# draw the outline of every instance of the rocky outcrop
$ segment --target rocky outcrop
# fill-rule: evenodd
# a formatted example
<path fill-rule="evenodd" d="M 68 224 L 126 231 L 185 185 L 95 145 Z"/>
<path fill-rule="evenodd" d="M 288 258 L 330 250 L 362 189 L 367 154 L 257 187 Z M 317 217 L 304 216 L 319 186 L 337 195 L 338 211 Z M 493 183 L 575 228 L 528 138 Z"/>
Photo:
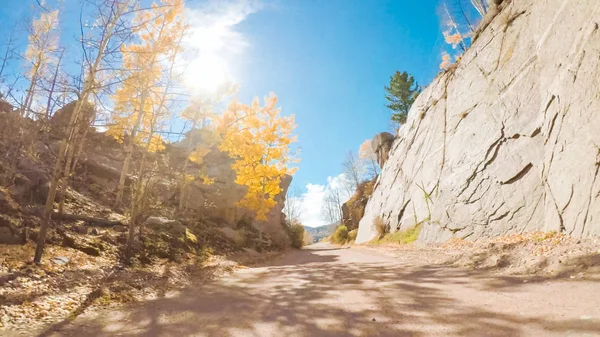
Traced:
<path fill-rule="evenodd" d="M 370 197 L 372 194 L 375 180 L 369 180 L 371 181 L 366 181 L 359 184 L 354 194 L 350 198 L 349 200 L 342 205 L 342 222 L 347 228 L 350 231 L 358 228 L 360 220 L 363 218 L 366 206 Z"/>
<path fill-rule="evenodd" d="M 395 231 L 423 223 L 419 241 L 424 242 L 440 242 L 452 237 L 475 239 L 535 230 L 558 231 L 577 237 L 586 237 L 600 234 L 600 108 L 600 64 L 597 59 L 600 54 L 600 3 L 595 1 L 523 0 L 503 2 L 500 10 L 480 33 L 454 69 L 439 75 L 427 89 L 422 92 L 410 111 L 407 122 L 400 130 L 360 224 L 356 243 L 368 241 L 376 235 L 372 222 L 378 216 Z"/>
<path fill-rule="evenodd" d="M 52 116 L 51 120 L 52 130 L 55 136 L 59 134 L 63 134 L 67 129 L 70 122 L 71 116 L 77 104 L 77 101 L 72 101 L 60 109 Z M 93 105 L 89 103 L 83 103 L 83 104 L 78 121 L 78 132 L 83 133 L 89 126 L 95 118 L 95 109 Z"/>
<path fill-rule="evenodd" d="M 17 199 L 22 201 L 42 203 L 47 197 L 50 186 L 50 180 L 48 175 L 39 164 L 27 159 L 23 159 L 18 162 L 16 166 L 16 171 L 13 179 L 14 183 L 9 189 L 11 194 Z"/>
<path fill-rule="evenodd" d="M 187 168 L 189 174 L 193 175 L 202 172 L 215 181 L 213 184 L 203 184 L 195 181 L 188 186 L 184 200 L 185 207 L 206 218 L 219 219 L 220 222 L 233 227 L 242 219 L 252 217 L 248 211 L 237 206 L 237 202 L 243 198 L 246 193 L 246 187 L 235 184 L 236 174 L 231 167 L 233 160 L 225 153 L 215 148 L 205 156 L 201 166 L 190 162 Z M 81 157 L 80 173 L 95 183 L 110 190 L 116 190 L 124 157 L 122 145 L 103 133 L 89 132 L 87 146 Z M 291 181 L 292 176 L 285 176 L 280 185 L 282 191 L 276 198 L 277 204 L 268 215 L 268 221 L 254 224 L 260 229 L 274 237 L 284 233 L 282 226 L 282 213 L 286 193 Z M 169 144 L 162 155 L 170 161 L 170 167 L 179 168 L 185 159 L 189 144 L 187 136 L 181 143 Z M 179 200 L 178 177 L 174 176 L 173 180 L 164 186 L 165 193 L 160 196 L 165 204 L 177 204 Z M 129 174 L 126 185 L 135 177 Z M 134 161 L 139 156 L 134 152 Z"/>
<path fill-rule="evenodd" d="M 371 143 L 372 149 L 376 156 L 377 162 L 382 169 L 389 156 L 389 153 L 394 140 L 394 136 L 387 132 L 383 132 L 376 135 L 373 139 Z"/>
<path fill-rule="evenodd" d="M 14 107 L 11 104 L 4 100 L 0 98 L 0 113 L 12 112 L 14 111 Z"/>

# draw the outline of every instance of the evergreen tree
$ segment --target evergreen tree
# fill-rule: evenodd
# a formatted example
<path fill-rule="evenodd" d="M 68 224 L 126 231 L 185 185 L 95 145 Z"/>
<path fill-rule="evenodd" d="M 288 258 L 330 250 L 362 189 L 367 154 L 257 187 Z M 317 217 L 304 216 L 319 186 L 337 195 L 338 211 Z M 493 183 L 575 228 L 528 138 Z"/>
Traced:
<path fill-rule="evenodd" d="M 402 124 L 406 123 L 407 115 L 412 105 L 421 91 L 421 87 L 416 82 L 413 77 L 406 72 L 402 72 L 396 71 L 394 75 L 390 77 L 390 85 L 385 87 L 386 93 L 386 99 L 389 101 L 388 108 L 394 111 L 391 118 L 394 122 Z"/>

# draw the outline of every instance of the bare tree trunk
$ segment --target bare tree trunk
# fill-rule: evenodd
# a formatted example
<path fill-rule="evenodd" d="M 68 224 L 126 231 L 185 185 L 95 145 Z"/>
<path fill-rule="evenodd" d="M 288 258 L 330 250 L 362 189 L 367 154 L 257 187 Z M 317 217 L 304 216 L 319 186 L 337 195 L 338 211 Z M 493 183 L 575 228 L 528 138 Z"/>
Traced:
<path fill-rule="evenodd" d="M 368 159 L 371 165 L 371 169 L 373 173 L 373 178 L 374 178 L 379 175 L 380 171 L 380 169 L 379 165 L 376 160 L 372 159 L 374 158 L 370 158 Z"/>
<path fill-rule="evenodd" d="M 4 72 L 9 60 L 13 58 L 14 52 L 14 36 L 16 28 L 14 25 L 13 29 L 10 34 L 7 42 L 6 43 L 6 48 L 4 54 L 2 58 L 2 63 L 0 66 L 0 79 L 1 81 L 4 73 Z"/>
<path fill-rule="evenodd" d="M 57 62 L 56 68 L 51 85 L 51 87 L 48 96 L 47 104 L 45 112 L 45 120 L 49 120 L 51 112 L 52 100 L 58 75 L 60 69 L 60 65 L 64 54 L 64 49 L 62 49 L 61 54 Z"/>
<path fill-rule="evenodd" d="M 469 27 L 470 31 L 473 33 L 475 30 L 474 26 L 471 23 L 465 11 L 462 1 L 460 1 L 459 0 L 458 5 L 461 11 L 461 13 L 465 21 Z"/>
<path fill-rule="evenodd" d="M 74 145 L 69 147 L 67 150 L 67 154 L 63 170 L 62 177 L 62 183 L 60 186 L 59 201 L 58 214 L 61 215 L 63 214 L 64 205 L 66 194 L 67 187 L 69 179 L 70 173 L 70 169 L 73 151 Z M 76 126 L 74 133 L 75 138 L 78 132 L 78 128 Z"/>
<path fill-rule="evenodd" d="M 103 56 L 105 50 L 117 24 L 123 13 L 124 5 L 114 4 L 116 7 L 116 12 L 111 12 L 111 19 L 107 24 L 106 29 L 100 42 L 95 61 L 91 66 L 83 87 L 82 93 L 71 115 L 67 130 L 67 134 L 63 139 L 53 171 L 52 177 L 43 215 L 35 251 L 34 260 L 35 263 L 40 263 L 41 261 L 48 229 L 50 224 L 50 220 L 53 209 L 58 186 L 62 179 L 61 174 L 61 168 L 69 146 L 72 140 L 74 128 L 77 122 L 82 109 L 83 102 L 86 102 L 89 95 L 94 88 L 95 76 Z"/>
<path fill-rule="evenodd" d="M 182 169 L 182 175 L 180 183 L 180 192 L 178 205 L 177 212 L 184 208 L 183 202 L 184 204 L 185 195 L 187 184 L 186 174 L 188 165 L 190 160 L 189 157 L 193 149 L 194 143 L 194 131 L 196 127 L 197 122 L 195 119 L 192 124 L 190 136 L 190 143 L 188 146 L 186 153 L 186 158 L 184 159 L 184 163 Z"/>
<path fill-rule="evenodd" d="M 21 114 L 22 117 L 26 117 L 29 115 L 30 109 L 33 99 L 33 95 L 35 88 L 37 80 L 40 65 L 38 62 L 35 66 L 33 75 L 31 79 L 29 88 L 27 91 L 27 93 L 22 107 Z"/>
<path fill-rule="evenodd" d="M 88 133 L 90 128 L 88 127 L 87 127 L 84 132 L 81 140 L 78 145 L 79 145 L 76 154 L 74 158 L 73 164 L 71 168 L 71 172 L 74 172 L 78 164 L 82 153 L 86 143 Z"/>
<path fill-rule="evenodd" d="M 144 113 L 143 108 L 145 103 L 146 95 L 146 91 L 144 90 L 141 95 L 140 100 L 140 110 L 137 117 L 130 136 L 128 142 L 126 149 L 126 155 L 121 172 L 115 202 L 115 206 L 118 207 L 121 205 L 123 197 L 125 183 L 126 179 L 133 153 L 134 149 L 135 141 L 136 136 L 142 122 Z"/>
<path fill-rule="evenodd" d="M 189 161 L 189 157 L 186 157 L 183 164 L 181 181 L 180 182 L 180 191 L 178 204 L 177 211 L 181 211 L 182 210 L 184 205 L 183 205 L 187 188 L 187 180 L 186 173 Z"/>
<path fill-rule="evenodd" d="M 75 127 L 74 132 L 74 137 L 73 137 L 76 142 L 74 145 L 69 147 L 67 156 L 67 160 L 65 162 L 63 174 L 64 183 L 61 186 L 61 191 L 59 194 L 59 205 L 58 212 L 61 216 L 63 214 L 64 206 L 66 195 L 66 191 L 71 174 L 74 171 L 83 148 L 88 133 L 89 127 L 86 127 L 83 134 L 80 139 L 78 136 L 82 123 L 86 123 L 89 121 L 84 121 L 80 122 L 78 121 Z"/>
<path fill-rule="evenodd" d="M 144 184 L 145 174 L 144 170 L 146 158 L 151 145 L 153 134 L 153 130 L 151 130 L 146 143 L 146 147 L 141 157 L 138 177 L 132 199 L 132 205 L 129 226 L 129 230 L 127 242 L 125 258 L 127 263 L 130 263 L 133 253 L 133 247 L 135 235 L 135 229 L 139 215 L 141 205 L 145 192 Z M 152 129 L 154 129 L 154 125 L 152 125 Z M 140 233 L 141 231 L 141 223 L 140 225 Z"/>
<path fill-rule="evenodd" d="M 43 252 L 45 241 L 50 220 L 54 205 L 54 201 L 56 197 L 57 189 L 58 185 L 62 182 L 61 169 L 72 135 L 73 128 L 78 118 L 81 108 L 81 100 L 78 101 L 74 110 L 72 113 L 67 129 L 67 136 L 63 137 L 63 139 L 57 160 L 53 169 L 53 174 L 44 210 L 40 231 L 38 237 L 34 259 L 34 263 L 40 263 Z"/>
<path fill-rule="evenodd" d="M 486 0 L 471 0 L 471 3 L 480 15 L 482 18 L 487 12 L 487 5 Z"/>

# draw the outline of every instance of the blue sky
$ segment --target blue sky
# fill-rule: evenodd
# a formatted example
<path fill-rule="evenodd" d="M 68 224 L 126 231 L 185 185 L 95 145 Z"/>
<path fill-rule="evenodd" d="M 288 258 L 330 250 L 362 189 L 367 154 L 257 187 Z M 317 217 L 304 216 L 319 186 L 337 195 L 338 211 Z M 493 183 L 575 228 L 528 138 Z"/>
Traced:
<path fill-rule="evenodd" d="M 390 111 L 385 107 L 384 86 L 395 70 L 406 70 L 413 74 L 420 83 L 429 83 L 438 72 L 443 41 L 436 12 L 438 0 L 412 1 L 354 0 L 299 0 L 278 2 L 248 17 L 238 28 L 247 35 L 250 46 L 247 60 L 240 66 L 241 96 L 245 98 L 273 91 L 278 95 L 284 112 L 296 114 L 299 142 L 302 149 L 302 163 L 293 183 L 300 187 L 309 183 L 324 184 L 328 176 L 337 175 L 346 152 L 357 149 L 363 141 L 379 132 L 388 130 Z"/>
<path fill-rule="evenodd" d="M 341 164 L 348 150 L 357 151 L 362 142 L 380 132 L 389 130 L 390 111 L 385 107 L 384 87 L 395 70 L 407 71 L 414 75 L 418 82 L 426 85 L 437 75 L 444 43 L 437 12 L 439 0 L 408 1 L 358 0 L 305 0 L 278 2 L 251 15 L 237 28 L 245 34 L 250 46 L 243 63 L 238 65 L 241 84 L 241 94 L 245 99 L 273 90 L 279 97 L 283 113 L 295 113 L 302 160 L 292 185 L 303 194 L 303 223 L 310 226 L 324 225 L 325 221 L 321 215 L 320 207 L 328 182 L 332 182 L 342 171 Z"/>
<path fill-rule="evenodd" d="M 211 54 L 208 59 L 219 59 L 227 69 L 227 75 L 240 85 L 239 99 L 247 103 L 255 96 L 264 96 L 273 91 L 278 95 L 283 114 L 295 114 L 301 159 L 293 184 L 306 200 L 303 222 L 312 226 L 325 224 L 320 215 L 320 198 L 329 183 L 342 172 L 341 163 L 349 150 L 356 151 L 363 141 L 382 131 L 388 131 L 390 111 L 385 108 L 384 87 L 395 70 L 411 72 L 420 84 L 427 85 L 439 71 L 440 56 L 445 47 L 438 12 L 440 0 L 293 0 L 245 0 L 215 1 L 187 0 L 187 6 L 193 10 L 190 20 L 200 33 L 195 45 Z M 22 30 L 36 1 L 10 1 L 0 7 L 0 36 L 4 38 L 16 23 Z M 65 17 L 61 20 L 63 45 L 74 45 L 73 35 L 78 27 L 79 2 L 75 0 L 64 0 Z M 24 36 L 19 43 L 25 44 Z"/>

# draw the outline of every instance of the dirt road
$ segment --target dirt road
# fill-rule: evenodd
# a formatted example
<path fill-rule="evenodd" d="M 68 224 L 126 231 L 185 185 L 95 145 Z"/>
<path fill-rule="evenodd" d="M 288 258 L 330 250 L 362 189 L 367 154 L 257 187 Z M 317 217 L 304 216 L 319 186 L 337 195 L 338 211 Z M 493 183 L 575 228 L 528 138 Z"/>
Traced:
<path fill-rule="evenodd" d="M 318 244 L 301 251 L 292 252 L 267 266 L 245 269 L 207 285 L 152 301 L 136 304 L 118 311 L 107 311 L 91 315 L 84 315 L 45 336 L 324 336 L 600 336 L 600 283 L 568 279 L 558 280 L 526 279 L 495 275 L 491 272 L 462 270 L 439 266 L 425 265 L 414 258 L 406 260 L 388 257 L 360 249 L 346 249 Z"/>

